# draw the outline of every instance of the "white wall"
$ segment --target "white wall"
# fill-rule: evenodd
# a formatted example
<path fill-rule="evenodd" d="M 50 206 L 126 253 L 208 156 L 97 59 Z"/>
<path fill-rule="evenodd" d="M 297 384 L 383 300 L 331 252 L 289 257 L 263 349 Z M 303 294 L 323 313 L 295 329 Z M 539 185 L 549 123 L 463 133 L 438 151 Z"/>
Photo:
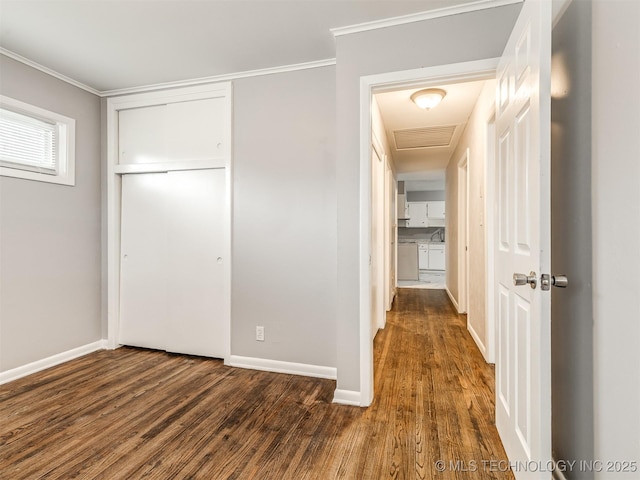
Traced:
<path fill-rule="evenodd" d="M 5 371 L 100 340 L 102 336 L 101 301 L 101 196 L 100 173 L 100 101 L 98 97 L 0 54 L 0 93 L 8 96 L 76 119 L 76 185 L 72 187 L 5 177 L 0 178 L 0 371 Z"/>
<path fill-rule="evenodd" d="M 360 209 L 359 164 L 360 80 L 361 76 L 469 61 L 500 56 L 522 5 L 517 4 L 457 15 L 338 37 L 336 49 L 337 55 L 337 160 L 336 164 L 338 213 L 338 283 L 337 316 L 338 341 L 337 346 L 338 388 L 342 390 L 360 391 L 359 350 L 359 215 Z"/>
<path fill-rule="evenodd" d="M 486 219 L 484 203 L 486 194 L 485 179 L 487 136 L 486 128 L 494 107 L 495 99 L 495 80 L 489 80 L 485 83 L 459 142 L 450 160 L 446 170 L 447 234 L 447 288 L 459 304 L 458 259 L 461 254 L 458 242 L 458 161 L 469 148 L 468 168 L 469 198 L 468 226 L 469 250 L 469 286 L 467 312 L 468 316 L 468 326 L 475 334 L 474 338 L 484 354 L 488 342 L 486 319 L 486 231 L 485 227 Z"/>
<path fill-rule="evenodd" d="M 598 0 L 593 2 L 592 57 L 592 166 L 594 361 L 595 459 L 602 460 L 640 461 L 640 278 L 638 274 L 640 264 L 640 113 L 640 3 L 634 0 L 613 2 Z M 638 473 L 624 474 L 599 472 L 596 479 L 638 478 Z"/>
<path fill-rule="evenodd" d="M 336 247 L 335 136 L 335 66 L 250 78 L 234 81 L 233 104 L 233 141 L 234 187 L 231 354 L 236 355 L 332 367 L 336 366 Z M 265 342 L 255 341 L 256 325 L 265 326 Z"/>

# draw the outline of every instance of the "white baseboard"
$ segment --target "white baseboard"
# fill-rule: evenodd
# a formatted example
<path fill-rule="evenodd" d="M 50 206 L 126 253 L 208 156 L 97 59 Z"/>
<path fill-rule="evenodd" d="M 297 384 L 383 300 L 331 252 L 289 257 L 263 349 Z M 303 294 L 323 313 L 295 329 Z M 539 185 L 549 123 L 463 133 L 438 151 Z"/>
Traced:
<path fill-rule="evenodd" d="M 454 306 L 457 312 L 460 313 L 459 305 L 447 286 L 445 286 L 445 290 L 448 295 L 450 300 Z"/>
<path fill-rule="evenodd" d="M 487 353 L 486 347 L 475 330 L 470 322 L 467 322 L 467 329 L 483 356 L 483 357 L 488 364 Z"/>
<path fill-rule="evenodd" d="M 46 369 L 74 359 L 96 351 L 106 349 L 107 344 L 107 340 L 100 340 L 95 342 L 66 351 L 25 365 L 8 370 L 0 373 L 0 385 Z"/>
<path fill-rule="evenodd" d="M 329 379 L 333 380 L 337 379 L 337 369 L 334 367 L 320 366 L 298 363 L 250 357 L 231 355 L 226 364 L 230 366 L 278 373 L 282 373 Z"/>
<path fill-rule="evenodd" d="M 357 391 L 344 390 L 336 389 L 334 393 L 333 403 L 341 404 L 345 405 L 360 406 L 361 404 L 361 392 Z"/>

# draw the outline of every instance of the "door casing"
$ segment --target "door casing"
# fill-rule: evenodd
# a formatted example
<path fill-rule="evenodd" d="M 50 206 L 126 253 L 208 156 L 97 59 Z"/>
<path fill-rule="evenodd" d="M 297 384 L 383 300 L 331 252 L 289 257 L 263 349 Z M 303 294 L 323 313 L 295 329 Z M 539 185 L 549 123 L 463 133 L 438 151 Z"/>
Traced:
<path fill-rule="evenodd" d="M 373 348 L 371 326 L 371 283 L 369 262 L 371 222 L 371 155 L 372 135 L 371 131 L 372 97 L 373 93 L 415 87 L 425 87 L 451 83 L 465 82 L 495 78 L 499 57 L 480 60 L 365 76 L 360 78 L 360 177 L 359 274 L 359 295 L 360 355 L 359 359 L 360 369 L 360 386 L 358 402 L 360 406 L 369 406 L 373 399 L 374 375 L 373 362 Z"/>

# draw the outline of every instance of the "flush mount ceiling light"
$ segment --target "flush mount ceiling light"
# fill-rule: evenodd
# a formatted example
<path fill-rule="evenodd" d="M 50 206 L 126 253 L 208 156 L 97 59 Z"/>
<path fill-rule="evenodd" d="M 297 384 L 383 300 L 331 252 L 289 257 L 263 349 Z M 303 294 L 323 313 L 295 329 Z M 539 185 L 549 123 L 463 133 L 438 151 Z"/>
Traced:
<path fill-rule="evenodd" d="M 418 91 L 411 95 L 411 100 L 420 108 L 428 110 L 437 106 L 442 100 L 446 95 L 446 91 L 441 89 L 433 88 Z"/>

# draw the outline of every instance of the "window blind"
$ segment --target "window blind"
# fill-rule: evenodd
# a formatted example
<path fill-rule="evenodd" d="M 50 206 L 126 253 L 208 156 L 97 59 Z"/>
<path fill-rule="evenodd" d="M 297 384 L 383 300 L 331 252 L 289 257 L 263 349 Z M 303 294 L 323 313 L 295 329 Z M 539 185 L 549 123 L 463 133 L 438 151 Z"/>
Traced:
<path fill-rule="evenodd" d="M 58 163 L 58 127 L 56 123 L 49 122 L 7 109 L 0 108 L 0 162 L 2 166 L 35 171 L 45 173 L 56 174 Z"/>

